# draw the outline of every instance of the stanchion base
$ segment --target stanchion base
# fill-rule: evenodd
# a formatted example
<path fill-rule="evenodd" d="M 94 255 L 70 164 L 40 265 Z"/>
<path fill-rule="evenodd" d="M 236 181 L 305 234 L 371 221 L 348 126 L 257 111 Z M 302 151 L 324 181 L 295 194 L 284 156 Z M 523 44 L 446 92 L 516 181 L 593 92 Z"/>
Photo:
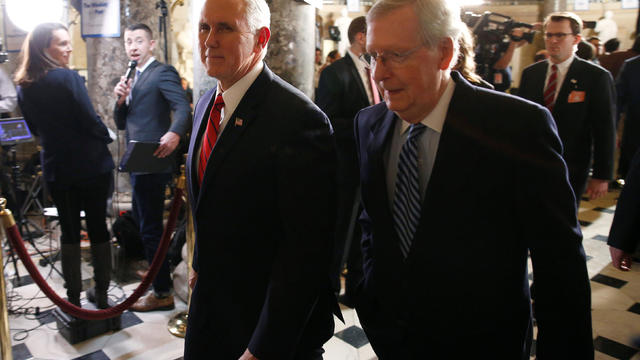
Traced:
<path fill-rule="evenodd" d="M 98 336 L 107 332 L 121 329 L 121 317 L 119 314 L 117 317 L 100 320 L 85 320 L 74 317 L 64 312 L 59 308 L 55 308 L 52 313 L 55 319 L 60 334 L 72 345 L 91 338 Z M 89 309 L 91 304 L 83 304 L 83 307 Z"/>

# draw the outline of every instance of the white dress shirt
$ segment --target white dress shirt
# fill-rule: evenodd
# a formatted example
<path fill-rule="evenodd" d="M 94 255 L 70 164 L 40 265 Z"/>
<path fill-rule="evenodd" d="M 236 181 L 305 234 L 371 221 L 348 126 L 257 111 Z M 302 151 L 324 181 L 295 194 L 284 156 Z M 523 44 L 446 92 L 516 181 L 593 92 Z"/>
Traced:
<path fill-rule="evenodd" d="M 556 100 L 562 86 L 567 73 L 570 66 L 574 59 L 575 55 L 571 55 L 569 58 L 561 63 L 557 64 L 557 71 L 556 86 L 554 98 L 554 104 Z M 543 90 L 546 89 L 552 69 L 550 68 L 555 64 L 550 61 L 547 61 L 548 67 L 545 80 L 545 84 Z"/>

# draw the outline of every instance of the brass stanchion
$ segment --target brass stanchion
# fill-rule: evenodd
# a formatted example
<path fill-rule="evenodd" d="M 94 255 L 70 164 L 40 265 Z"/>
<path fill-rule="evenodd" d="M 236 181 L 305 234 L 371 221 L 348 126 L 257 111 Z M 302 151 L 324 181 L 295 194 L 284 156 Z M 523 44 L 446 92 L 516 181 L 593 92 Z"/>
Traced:
<path fill-rule="evenodd" d="M 11 339 L 10 338 L 8 317 L 5 282 L 4 277 L 4 272 L 0 278 L 0 355 L 0 359 L 8 360 L 12 359 Z M 0 197 L 0 217 L 2 224 L 2 232 L 7 229 L 15 225 L 15 221 L 10 210 L 5 209 L 6 203 L 6 199 Z M 0 264 L 3 264 L 2 251 L 0 248 Z"/>
<path fill-rule="evenodd" d="M 190 304 L 191 290 L 189 283 L 189 275 L 192 270 L 191 269 L 193 258 L 195 239 L 193 219 L 186 189 L 185 165 L 181 165 L 181 174 L 177 186 L 184 190 L 183 193 L 185 197 L 183 206 L 185 206 L 187 219 L 186 240 L 188 257 L 187 266 L 187 278 L 188 300 L 188 308 Z M 187 325 L 188 311 L 182 311 L 173 316 L 168 323 L 168 331 L 175 336 L 183 338 L 185 337 Z"/>

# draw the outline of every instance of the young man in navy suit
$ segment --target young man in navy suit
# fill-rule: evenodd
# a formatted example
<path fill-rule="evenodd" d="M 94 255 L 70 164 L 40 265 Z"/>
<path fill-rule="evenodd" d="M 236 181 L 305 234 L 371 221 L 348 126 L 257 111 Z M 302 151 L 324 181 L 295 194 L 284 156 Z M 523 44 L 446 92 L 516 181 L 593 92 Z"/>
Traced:
<path fill-rule="evenodd" d="M 331 127 L 327 118 L 305 95 L 271 72 L 263 62 L 270 37 L 270 12 L 266 0 L 206 0 L 199 21 L 200 56 L 208 75 L 218 80 L 217 86 L 204 94 L 197 102 L 187 164 L 188 193 L 193 215 L 196 240 L 192 280 L 193 288 L 185 344 L 185 359 L 322 359 L 322 345 L 333 335 L 333 311 L 340 312 L 330 284 L 330 273 L 335 219 L 335 149 Z"/>
<path fill-rule="evenodd" d="M 126 130 L 126 141 L 154 141 L 160 144 L 153 156 L 161 157 L 174 156 L 174 151 L 189 127 L 190 108 L 177 71 L 172 66 L 158 62 L 153 56 L 155 45 L 150 28 L 142 23 L 127 27 L 124 35 L 125 49 L 130 60 L 137 61 L 136 73 L 132 79 L 122 78 L 113 90 L 117 100 L 114 112 L 115 120 L 119 130 Z M 132 172 L 130 177 L 132 188 L 132 210 L 140 226 L 140 232 L 145 251 L 145 257 L 151 263 L 158 247 L 163 230 L 163 217 L 165 189 L 172 176 L 173 169 L 170 167 L 163 171 L 155 173 L 144 173 Z M 141 298 L 130 309 L 134 311 L 149 311 L 174 309 L 174 302 L 171 293 L 171 282 L 168 263 L 165 258 L 153 283 L 153 291 Z M 173 122 L 170 120 L 173 112 Z"/>
<path fill-rule="evenodd" d="M 518 95 L 548 108 L 553 115 L 563 146 L 563 156 L 567 164 L 571 184 L 578 204 L 584 191 L 591 200 L 601 197 L 607 193 L 609 181 L 613 179 L 613 162 L 615 142 L 615 90 L 611 74 L 599 66 L 581 59 L 574 55 L 576 45 L 581 41 L 582 20 L 574 12 L 551 13 L 544 21 L 545 43 L 549 56 L 548 60 L 536 63 L 524 69 Z M 590 167 L 594 171 L 589 180 Z"/>
<path fill-rule="evenodd" d="M 573 194 L 567 179 L 567 170 L 561 155 L 562 147 L 549 112 L 541 106 L 504 94 L 470 85 L 457 71 L 451 71 L 457 57 L 457 46 L 462 26 L 459 7 L 449 0 L 380 0 L 367 13 L 367 51 L 371 55 L 373 75 L 385 102 L 360 111 L 356 118 L 356 139 L 359 158 L 363 208 L 361 218 L 364 279 L 357 293 L 356 311 L 375 352 L 382 359 L 529 359 L 533 331 L 526 259 L 531 255 L 536 286 L 537 333 L 536 354 L 539 359 L 593 359 L 590 306 L 590 289 Z"/>

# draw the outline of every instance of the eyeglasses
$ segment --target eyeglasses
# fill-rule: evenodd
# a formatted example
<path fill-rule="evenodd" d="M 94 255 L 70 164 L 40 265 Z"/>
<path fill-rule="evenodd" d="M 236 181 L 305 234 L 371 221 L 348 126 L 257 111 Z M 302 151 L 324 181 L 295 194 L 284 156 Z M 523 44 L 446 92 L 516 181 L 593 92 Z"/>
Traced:
<path fill-rule="evenodd" d="M 392 66 L 396 66 L 400 65 L 406 61 L 409 56 L 425 45 L 420 45 L 416 47 L 405 52 L 388 51 L 384 51 L 381 53 L 371 52 L 373 53 L 364 53 L 359 56 L 359 58 L 364 64 L 367 69 L 371 69 L 375 68 L 378 62 Z"/>
<path fill-rule="evenodd" d="M 546 32 L 544 35 L 545 38 L 549 40 L 550 40 L 555 37 L 556 38 L 559 40 L 563 40 L 566 36 L 573 35 L 575 34 L 571 33 L 554 33 Z"/>

